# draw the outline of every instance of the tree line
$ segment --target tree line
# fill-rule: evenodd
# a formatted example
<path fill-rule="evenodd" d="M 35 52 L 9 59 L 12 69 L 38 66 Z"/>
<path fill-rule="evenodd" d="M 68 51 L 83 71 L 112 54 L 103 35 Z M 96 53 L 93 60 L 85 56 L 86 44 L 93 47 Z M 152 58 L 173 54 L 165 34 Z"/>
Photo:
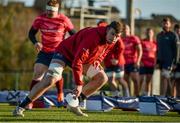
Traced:
<path fill-rule="evenodd" d="M 29 40 L 28 37 L 28 31 L 31 25 L 33 20 L 37 14 L 37 13 L 34 9 L 30 8 L 25 8 L 23 5 L 19 4 L 11 4 L 7 6 L 2 6 L 0 5 L 0 53 L 0 89 L 10 89 L 14 88 L 14 84 L 16 80 L 17 81 L 17 77 L 15 73 L 20 72 L 21 74 L 29 72 L 32 74 L 32 71 L 36 53 L 33 46 Z M 23 78 L 22 74 L 18 79 L 22 79 L 22 81 L 30 81 L 31 76 L 33 75 L 29 75 Z M 25 87 L 21 86 L 20 88 L 23 87 L 22 89 Z M 23 83 L 26 84 L 28 83 Z"/>

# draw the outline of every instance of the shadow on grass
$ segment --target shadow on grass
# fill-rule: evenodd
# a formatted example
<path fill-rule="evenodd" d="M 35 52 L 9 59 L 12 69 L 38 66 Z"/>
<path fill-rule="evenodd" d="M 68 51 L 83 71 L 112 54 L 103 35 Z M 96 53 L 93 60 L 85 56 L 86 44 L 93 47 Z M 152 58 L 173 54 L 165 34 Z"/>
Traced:
<path fill-rule="evenodd" d="M 80 122 L 84 121 L 82 122 L 89 121 L 88 119 L 84 119 L 80 117 L 76 116 L 76 118 L 68 119 L 34 119 L 22 117 L 18 117 L 8 116 L 5 115 L 6 118 L 0 119 L 0 122 L 18 122 L 16 121 L 21 122 L 54 122 L 63 121 L 61 122 L 66 121 Z M 102 120 L 98 120 L 96 121 L 100 121 Z"/>

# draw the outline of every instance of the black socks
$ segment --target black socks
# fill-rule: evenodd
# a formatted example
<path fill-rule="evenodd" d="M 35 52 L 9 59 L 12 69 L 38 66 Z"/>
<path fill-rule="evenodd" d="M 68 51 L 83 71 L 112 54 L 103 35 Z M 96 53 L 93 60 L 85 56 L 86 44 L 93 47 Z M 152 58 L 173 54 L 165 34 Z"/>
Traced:
<path fill-rule="evenodd" d="M 86 99 L 88 98 L 86 97 L 82 92 L 78 98 L 80 102 L 81 102 Z"/>
<path fill-rule="evenodd" d="M 31 99 L 29 99 L 28 95 L 19 105 L 19 107 L 25 108 L 26 106 L 32 102 Z"/>

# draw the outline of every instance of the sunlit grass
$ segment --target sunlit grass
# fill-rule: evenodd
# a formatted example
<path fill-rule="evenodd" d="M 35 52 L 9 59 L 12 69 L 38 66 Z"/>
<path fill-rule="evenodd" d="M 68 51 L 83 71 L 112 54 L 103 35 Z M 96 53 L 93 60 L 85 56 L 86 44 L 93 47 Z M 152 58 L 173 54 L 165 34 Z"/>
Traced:
<path fill-rule="evenodd" d="M 37 108 L 30 111 L 26 111 L 25 113 L 25 117 L 13 117 L 12 114 L 12 110 L 16 107 L 14 106 L 10 106 L 7 104 L 0 104 L 0 122 L 56 122 L 61 121 L 72 122 L 70 121 L 79 122 L 144 122 L 179 122 L 180 120 L 180 115 L 176 112 L 170 112 L 163 116 L 159 116 L 143 115 L 138 112 L 134 111 L 123 111 L 119 109 L 115 109 L 109 112 L 102 112 L 84 111 L 90 116 L 88 117 L 83 117 L 77 116 L 68 111 L 64 108 L 55 108 L 55 107 L 47 109 L 37 109 Z"/>

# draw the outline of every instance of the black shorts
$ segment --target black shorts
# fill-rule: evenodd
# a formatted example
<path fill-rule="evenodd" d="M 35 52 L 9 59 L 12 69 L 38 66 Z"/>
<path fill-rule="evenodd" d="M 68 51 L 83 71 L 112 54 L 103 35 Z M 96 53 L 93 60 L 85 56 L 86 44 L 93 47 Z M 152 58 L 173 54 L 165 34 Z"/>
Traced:
<path fill-rule="evenodd" d="M 154 67 L 140 67 L 140 73 L 139 71 L 140 75 L 147 74 L 151 74 L 152 75 L 154 71 Z"/>
<path fill-rule="evenodd" d="M 134 64 L 126 64 L 125 67 L 125 73 L 130 74 L 128 73 L 135 72 L 139 72 L 139 68 L 135 67 Z"/>
<path fill-rule="evenodd" d="M 124 66 L 113 66 L 111 67 L 107 67 L 105 70 L 105 72 L 118 72 L 116 73 L 123 71 L 124 71 Z"/>
<path fill-rule="evenodd" d="M 163 62 L 159 64 L 160 66 L 161 71 L 162 69 L 169 70 L 171 69 L 172 62 Z"/>
<path fill-rule="evenodd" d="M 176 67 L 175 72 L 180 72 L 180 63 L 177 63 Z"/>
<path fill-rule="evenodd" d="M 54 53 L 54 55 L 52 59 L 56 59 L 60 60 L 64 62 L 66 66 L 72 67 L 72 63 L 63 55 L 59 53 Z"/>
<path fill-rule="evenodd" d="M 43 64 L 47 66 L 49 66 L 49 65 L 54 54 L 53 52 L 49 53 L 47 53 L 42 51 L 41 50 L 38 54 L 37 58 L 35 62 L 35 63 L 39 63 Z"/>

